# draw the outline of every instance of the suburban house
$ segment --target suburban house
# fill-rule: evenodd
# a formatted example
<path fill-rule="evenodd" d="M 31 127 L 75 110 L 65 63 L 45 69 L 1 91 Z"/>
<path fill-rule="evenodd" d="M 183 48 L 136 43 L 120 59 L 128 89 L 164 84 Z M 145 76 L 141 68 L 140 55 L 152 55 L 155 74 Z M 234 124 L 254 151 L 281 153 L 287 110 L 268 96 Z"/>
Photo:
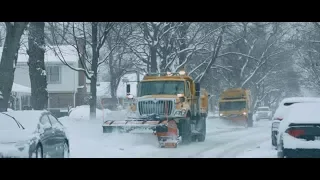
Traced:
<path fill-rule="evenodd" d="M 47 80 L 48 84 L 47 88 L 49 97 L 47 108 L 48 110 L 56 112 L 66 112 L 70 106 L 74 107 L 80 105 L 84 103 L 84 98 L 87 94 L 85 88 L 85 80 L 86 78 L 83 72 L 78 72 L 71 69 L 67 66 L 61 62 L 61 59 L 68 64 L 73 67 L 77 68 L 78 67 L 79 56 L 74 47 L 67 45 L 63 45 L 65 46 L 53 47 L 46 49 L 45 56 L 45 61 Z M 21 47 L 19 52 L 18 59 L 15 72 L 14 83 L 22 86 L 30 88 L 31 86 L 29 74 L 29 68 L 27 63 L 29 58 L 26 52 L 26 48 Z"/>
<path fill-rule="evenodd" d="M 129 83 L 130 87 L 131 94 L 135 97 L 137 96 L 137 87 L 138 81 L 142 79 L 144 75 L 143 74 L 139 74 L 139 80 L 138 78 L 138 74 L 136 73 L 128 73 L 130 74 L 125 74 L 121 79 L 116 92 L 117 96 L 117 98 L 115 102 L 111 97 L 111 93 L 110 82 L 98 82 L 97 85 L 97 93 L 98 107 L 102 107 L 107 108 L 109 109 L 116 104 L 119 104 L 125 107 L 127 106 L 127 101 L 126 87 Z M 90 93 L 90 81 L 87 81 L 87 92 Z"/>
<path fill-rule="evenodd" d="M 70 45 L 62 45 L 58 47 L 50 46 L 50 48 L 46 48 L 45 57 L 44 61 L 45 61 L 47 80 L 48 84 L 47 89 L 49 96 L 47 108 L 50 111 L 54 113 L 58 116 L 62 113 L 67 113 L 69 108 L 89 103 L 90 85 L 89 81 L 83 72 L 74 71 L 67 66 L 62 61 L 73 67 L 78 68 L 80 67 L 79 56 L 75 48 Z M 26 47 L 21 47 L 19 51 L 18 59 L 15 72 L 13 91 L 15 99 L 11 104 L 17 108 L 15 109 L 22 109 L 26 106 L 30 106 L 31 86 L 28 62 L 29 57 L 26 53 Z M 130 82 L 121 81 L 118 87 L 117 94 L 117 102 L 112 102 L 110 92 L 110 82 L 98 82 L 97 89 L 98 100 L 97 104 L 105 103 L 104 107 L 108 106 L 108 104 L 123 104 L 126 97 L 126 84 L 130 84 L 132 94 L 136 96 L 137 78 L 137 74 L 134 73 L 125 75 L 122 79 L 126 79 Z M 140 80 L 144 76 L 140 74 Z M 0 53 L 2 53 L 2 48 L 0 48 Z"/>
<path fill-rule="evenodd" d="M 19 84 L 13 83 L 12 89 L 11 96 L 9 103 L 9 108 L 13 109 L 14 110 L 21 110 L 26 109 L 31 106 L 30 97 L 31 99 L 31 88 L 24 86 Z"/>

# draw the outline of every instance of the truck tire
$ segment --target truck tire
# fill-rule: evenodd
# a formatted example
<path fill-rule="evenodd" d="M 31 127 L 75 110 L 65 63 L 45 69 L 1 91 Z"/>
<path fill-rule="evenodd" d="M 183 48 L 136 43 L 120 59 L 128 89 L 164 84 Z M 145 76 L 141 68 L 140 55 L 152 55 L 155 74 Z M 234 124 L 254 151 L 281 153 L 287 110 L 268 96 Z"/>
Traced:
<path fill-rule="evenodd" d="M 110 127 L 103 126 L 103 133 L 112 133 L 113 129 L 113 127 L 108 126 Z"/>
<path fill-rule="evenodd" d="M 205 116 L 201 116 L 199 120 L 197 120 L 202 122 L 200 122 L 201 128 L 199 131 L 201 133 L 197 135 L 197 138 L 198 142 L 204 142 L 206 138 L 206 118 Z"/>
<path fill-rule="evenodd" d="M 252 113 L 248 113 L 247 123 L 248 127 L 253 127 L 253 114 Z"/>
<path fill-rule="evenodd" d="M 187 116 L 186 119 L 180 120 L 179 125 L 179 134 L 182 138 L 182 142 L 180 143 L 185 144 L 189 144 L 192 140 L 191 123 L 190 116 Z"/>

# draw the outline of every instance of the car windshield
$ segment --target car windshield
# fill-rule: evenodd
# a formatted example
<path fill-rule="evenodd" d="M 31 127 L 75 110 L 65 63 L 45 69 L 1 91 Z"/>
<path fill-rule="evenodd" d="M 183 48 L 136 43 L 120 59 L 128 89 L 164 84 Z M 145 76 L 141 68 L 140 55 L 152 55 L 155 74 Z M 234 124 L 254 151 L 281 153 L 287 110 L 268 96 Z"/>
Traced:
<path fill-rule="evenodd" d="M 184 94 L 184 81 L 154 81 L 152 82 L 142 82 L 140 86 L 140 96 L 150 95 L 159 94 L 164 94 L 173 95 L 180 94 Z"/>
<path fill-rule="evenodd" d="M 0 113 L 0 130 L 16 130 L 20 128 L 22 128 L 22 126 L 16 121 L 14 117 L 11 116 L 6 114 L 7 113 Z"/>
<path fill-rule="evenodd" d="M 238 110 L 242 110 L 246 108 L 246 101 L 237 101 L 233 102 L 221 102 L 219 106 L 220 106 L 220 111 L 225 111 Z"/>

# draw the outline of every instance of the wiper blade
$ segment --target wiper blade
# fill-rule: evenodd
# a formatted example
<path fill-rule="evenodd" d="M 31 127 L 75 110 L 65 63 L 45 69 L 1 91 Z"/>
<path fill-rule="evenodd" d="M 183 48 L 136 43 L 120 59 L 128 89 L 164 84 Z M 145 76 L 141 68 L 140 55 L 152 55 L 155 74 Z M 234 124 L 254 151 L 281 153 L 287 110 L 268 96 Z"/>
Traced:
<path fill-rule="evenodd" d="M 3 112 L 0 112 L 0 113 L 12 118 L 12 119 L 16 120 L 15 121 L 19 127 L 20 128 L 25 129 L 20 122 L 17 121 L 14 117 Z"/>

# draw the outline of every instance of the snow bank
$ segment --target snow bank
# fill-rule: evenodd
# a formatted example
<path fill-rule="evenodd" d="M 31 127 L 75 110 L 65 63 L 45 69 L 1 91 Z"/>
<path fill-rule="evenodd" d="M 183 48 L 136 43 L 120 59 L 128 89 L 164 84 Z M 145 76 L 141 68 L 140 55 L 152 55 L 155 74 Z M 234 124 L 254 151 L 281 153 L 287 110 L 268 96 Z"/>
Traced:
<path fill-rule="evenodd" d="M 75 120 L 90 120 L 90 106 L 88 105 L 84 105 L 82 106 L 78 106 L 75 108 L 71 109 L 71 114 L 70 112 L 69 117 Z M 101 120 L 102 120 L 108 116 L 108 115 L 111 111 L 107 109 L 102 110 L 98 109 L 96 109 L 96 119 Z"/>
<path fill-rule="evenodd" d="M 116 134 L 103 134 L 102 129 L 101 121 L 75 121 L 69 117 L 63 117 L 59 119 L 64 125 L 67 129 L 68 134 L 70 139 L 70 152 L 71 158 L 113 158 L 140 157 L 140 155 L 146 153 L 151 152 L 156 149 L 158 149 L 157 144 L 156 136 L 151 133 L 145 134 Z M 113 112 L 115 117 L 117 113 L 121 115 L 124 112 Z"/>
<path fill-rule="evenodd" d="M 122 120 L 126 119 L 129 115 L 131 113 L 126 110 L 112 111 L 108 109 L 102 109 L 104 110 L 96 109 L 96 120 L 99 120 L 100 124 L 102 121 L 111 120 Z M 78 120 L 76 121 L 83 120 L 90 120 L 90 106 L 88 105 L 82 105 L 84 106 L 79 106 L 75 108 L 71 109 L 71 113 L 69 114 L 69 118 L 73 120 Z"/>

